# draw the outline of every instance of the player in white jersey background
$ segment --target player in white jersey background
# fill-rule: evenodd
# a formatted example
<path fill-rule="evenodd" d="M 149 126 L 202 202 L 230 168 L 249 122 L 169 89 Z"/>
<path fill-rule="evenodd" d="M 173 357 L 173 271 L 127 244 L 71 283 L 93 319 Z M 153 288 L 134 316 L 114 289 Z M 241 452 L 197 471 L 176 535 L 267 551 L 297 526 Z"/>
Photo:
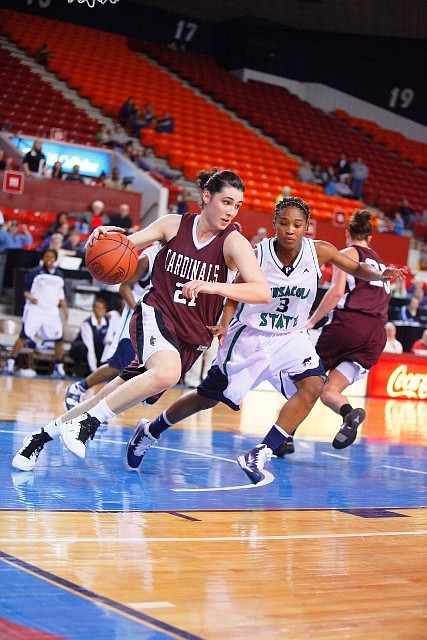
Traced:
<path fill-rule="evenodd" d="M 326 377 L 325 371 L 305 328 L 317 291 L 321 265 L 328 262 L 364 280 L 387 280 L 399 274 L 399 270 L 390 267 L 382 273 L 376 268 L 366 263 L 360 263 L 339 252 L 336 247 L 326 241 L 314 241 L 305 237 L 309 219 L 309 207 L 302 199 L 291 197 L 280 201 L 275 209 L 274 226 L 277 236 L 262 241 L 256 248 L 258 261 L 271 289 L 271 301 L 266 304 L 237 304 L 228 299 L 219 325 L 210 329 L 218 336 L 221 345 L 216 359 L 208 374 L 196 390 L 184 395 L 153 421 L 143 420 L 139 422 L 135 436 L 128 442 L 127 455 L 129 467 L 138 468 L 148 448 L 154 444 L 162 432 L 179 421 L 203 409 L 211 408 L 221 401 L 236 410 L 248 391 L 266 380 L 278 380 L 279 373 L 288 376 L 296 388 L 296 392 L 283 406 L 276 421 L 260 444 L 237 461 L 255 485 L 264 478 L 262 470 L 266 461 L 273 457 L 273 451 L 284 443 L 307 416 L 322 392 Z M 139 437 L 144 423 L 144 438 Z"/>

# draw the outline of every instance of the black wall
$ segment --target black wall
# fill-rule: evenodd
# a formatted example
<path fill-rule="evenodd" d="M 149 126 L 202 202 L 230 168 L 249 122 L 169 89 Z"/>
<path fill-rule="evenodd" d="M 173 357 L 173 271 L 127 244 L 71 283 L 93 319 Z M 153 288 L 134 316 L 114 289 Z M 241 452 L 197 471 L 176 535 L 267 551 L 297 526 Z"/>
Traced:
<path fill-rule="evenodd" d="M 109 0 L 104 4 L 94 0 L 22 0 L 2 0 L 2 5 L 13 10 L 17 9 L 37 15 L 118 33 L 134 38 L 168 44 L 173 41 L 177 31 L 181 30 L 183 38 L 188 38 L 186 50 L 215 56 L 222 66 L 231 69 L 244 67 L 304 82 L 317 82 L 337 89 L 427 126 L 427 41 L 421 40 L 303 31 L 252 18 L 238 19 L 221 23 L 199 22 L 181 14 L 161 11 L 135 4 L 127 0 L 119 0 L 114 4 Z"/>

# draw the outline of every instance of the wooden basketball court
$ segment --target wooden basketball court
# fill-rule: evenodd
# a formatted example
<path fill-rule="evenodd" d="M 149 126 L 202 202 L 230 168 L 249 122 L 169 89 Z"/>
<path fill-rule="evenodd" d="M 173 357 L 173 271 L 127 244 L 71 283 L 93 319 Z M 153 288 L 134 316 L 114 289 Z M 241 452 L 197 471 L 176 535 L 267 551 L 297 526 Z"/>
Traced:
<path fill-rule="evenodd" d="M 1 558 L 0 639 L 155 640 L 170 638 L 217 640 L 329 639 L 416 640 L 427 637 L 427 402 L 356 400 L 368 413 L 359 438 L 348 450 L 336 451 L 330 446 L 341 419 L 319 403 L 299 431 L 294 455 L 270 462 L 264 482 L 254 487 L 236 463 L 236 457 L 260 441 L 277 414 L 282 400 L 274 391 L 251 391 L 238 414 L 223 406 L 194 417 L 167 432 L 146 457 L 139 472 L 131 471 L 125 465 L 125 447 L 139 416 L 153 417 L 185 390 L 179 387 L 166 393 L 157 406 L 132 409 L 99 430 L 82 462 L 55 440 L 47 445 L 34 472 L 17 472 L 10 464 L 26 433 L 62 412 L 66 381 L 0 377 L 0 481 L 0 554 Z"/>

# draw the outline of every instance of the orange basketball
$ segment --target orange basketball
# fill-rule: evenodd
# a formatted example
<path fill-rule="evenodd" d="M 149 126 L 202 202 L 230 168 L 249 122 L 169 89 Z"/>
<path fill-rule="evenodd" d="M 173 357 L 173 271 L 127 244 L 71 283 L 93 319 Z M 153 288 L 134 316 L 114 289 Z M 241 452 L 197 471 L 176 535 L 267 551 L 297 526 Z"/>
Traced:
<path fill-rule="evenodd" d="M 86 250 L 85 260 L 86 266 L 91 275 L 98 281 L 109 285 L 120 284 L 134 274 L 138 260 L 138 252 L 134 245 L 125 235 L 115 232 L 109 232 L 105 235 L 100 235 Z"/>

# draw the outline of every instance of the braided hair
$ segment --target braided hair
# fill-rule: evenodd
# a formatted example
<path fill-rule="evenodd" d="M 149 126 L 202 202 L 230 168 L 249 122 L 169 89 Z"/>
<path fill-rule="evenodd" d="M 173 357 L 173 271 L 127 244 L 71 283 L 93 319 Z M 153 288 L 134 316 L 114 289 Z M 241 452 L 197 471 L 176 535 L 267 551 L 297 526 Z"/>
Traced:
<path fill-rule="evenodd" d="M 303 213 L 307 224 L 310 217 L 310 210 L 308 205 L 305 201 L 300 198 L 291 196 L 293 197 L 287 197 L 278 202 L 275 208 L 274 220 L 286 209 L 292 207 L 296 207 L 300 209 Z"/>

